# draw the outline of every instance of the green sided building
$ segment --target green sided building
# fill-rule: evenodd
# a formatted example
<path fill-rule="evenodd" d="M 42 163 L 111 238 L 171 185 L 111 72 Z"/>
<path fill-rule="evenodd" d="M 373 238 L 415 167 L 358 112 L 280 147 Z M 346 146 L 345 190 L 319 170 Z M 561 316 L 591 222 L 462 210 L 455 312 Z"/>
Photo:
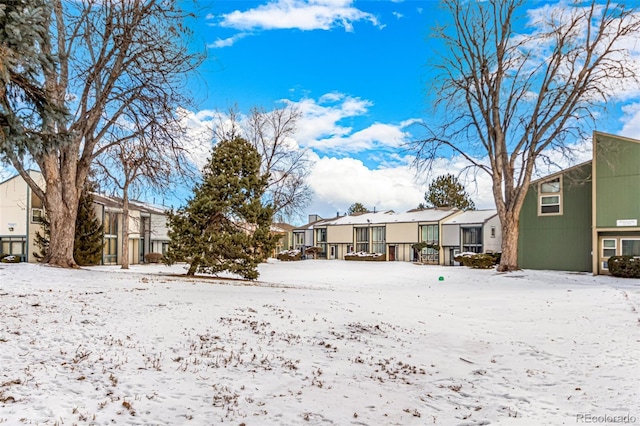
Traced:
<path fill-rule="evenodd" d="M 542 269 L 592 272 L 596 274 L 608 274 L 607 259 L 614 255 L 625 255 L 640 256 L 640 141 L 594 131 L 593 142 L 593 160 L 567 169 L 532 182 L 520 215 L 519 254 L 519 266 L 528 269 Z"/>

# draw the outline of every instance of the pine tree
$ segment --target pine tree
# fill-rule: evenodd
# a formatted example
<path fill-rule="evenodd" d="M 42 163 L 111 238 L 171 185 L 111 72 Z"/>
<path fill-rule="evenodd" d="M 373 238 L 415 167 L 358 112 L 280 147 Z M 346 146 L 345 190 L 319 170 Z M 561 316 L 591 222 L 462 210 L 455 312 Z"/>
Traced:
<path fill-rule="evenodd" d="M 357 202 L 355 203 L 354 203 L 348 208 L 347 213 L 348 215 L 352 215 L 355 213 L 368 213 L 369 211 L 362 203 L 358 202 Z"/>
<path fill-rule="evenodd" d="M 260 175 L 260 155 L 250 143 L 240 137 L 218 143 L 213 149 L 211 158 L 203 173 L 203 182 L 194 188 L 194 196 L 188 202 L 186 206 L 168 214 L 168 221 L 170 244 L 164 259 L 168 265 L 178 262 L 185 261 L 190 264 L 187 274 L 203 273 L 214 274 L 225 271 L 239 275 L 247 279 L 254 279 L 258 277 L 257 267 L 260 262 L 265 260 L 275 245 L 277 237 L 270 232 L 273 213 L 272 205 L 263 205 L 262 199 L 267 185 L 267 175 Z"/>
<path fill-rule="evenodd" d="M 475 210 L 474 202 L 470 199 L 469 194 L 466 193 L 465 188 L 458 180 L 455 176 L 451 174 L 439 176 L 430 184 L 424 198 L 426 203 L 426 207 L 454 207 L 463 210 Z"/>
<path fill-rule="evenodd" d="M 97 216 L 93 206 L 93 195 L 86 189 L 81 193 L 76 221 L 74 247 L 74 259 L 79 266 L 100 264 L 103 252 L 103 226 Z"/>
<path fill-rule="evenodd" d="M 103 227 L 98 218 L 93 207 L 93 197 L 87 189 L 84 189 L 81 194 L 75 228 L 74 251 L 74 259 L 78 265 L 82 266 L 99 264 L 101 260 L 103 252 Z M 43 231 L 42 234 L 37 230 L 34 241 L 39 250 L 33 253 L 34 257 L 40 261 L 45 258 L 49 248 L 50 234 L 50 224 L 48 219 L 43 214 L 41 221 Z"/>
<path fill-rule="evenodd" d="M 36 231 L 34 243 L 38 250 L 38 251 L 33 252 L 33 256 L 40 262 L 45 257 L 47 253 L 49 248 L 50 232 L 50 223 L 46 216 L 47 215 L 42 214 L 40 219 L 42 227 L 42 234 L 40 231 Z"/>

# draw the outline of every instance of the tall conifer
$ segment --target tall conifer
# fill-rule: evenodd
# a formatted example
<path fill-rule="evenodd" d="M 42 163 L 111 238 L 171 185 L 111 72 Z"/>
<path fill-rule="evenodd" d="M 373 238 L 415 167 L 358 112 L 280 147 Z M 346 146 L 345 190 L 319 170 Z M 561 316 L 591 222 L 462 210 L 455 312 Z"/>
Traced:
<path fill-rule="evenodd" d="M 193 275 L 197 272 L 213 274 L 226 271 L 239 275 L 247 279 L 258 278 L 257 265 L 267 258 L 277 239 L 270 231 L 273 213 L 272 206 L 263 204 L 262 199 L 266 189 L 268 176 L 260 174 L 260 155 L 250 143 L 240 137 L 218 143 L 213 149 L 211 158 L 203 173 L 203 182 L 194 188 L 194 195 L 186 206 L 168 214 L 170 244 L 164 259 L 167 264 L 184 261 L 190 264 L 187 275 Z"/>

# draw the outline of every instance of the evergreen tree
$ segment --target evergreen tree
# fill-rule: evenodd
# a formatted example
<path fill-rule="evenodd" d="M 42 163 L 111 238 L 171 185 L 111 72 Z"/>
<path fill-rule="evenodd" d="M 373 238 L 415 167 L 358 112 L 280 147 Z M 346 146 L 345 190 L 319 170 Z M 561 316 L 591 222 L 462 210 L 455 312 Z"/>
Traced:
<path fill-rule="evenodd" d="M 87 189 L 84 189 L 81 194 L 78 209 L 78 215 L 76 219 L 74 246 L 74 259 L 77 264 L 81 266 L 100 264 L 103 252 L 103 227 L 98 218 L 93 207 L 93 197 Z M 34 242 L 40 251 L 33 253 L 34 257 L 40 261 L 44 259 L 49 249 L 50 233 L 50 224 L 45 214 L 43 215 L 41 221 L 43 232 L 36 231 Z"/>
<path fill-rule="evenodd" d="M 40 219 L 42 227 L 42 234 L 40 231 L 36 231 L 34 243 L 38 250 L 38 251 L 33 252 L 33 256 L 39 261 L 42 261 L 46 255 L 49 249 L 50 233 L 50 223 L 45 214 L 43 214 Z"/>
<path fill-rule="evenodd" d="M 260 262 L 265 260 L 275 245 L 277 236 L 271 234 L 270 229 L 273 213 L 272 205 L 263 205 L 262 199 L 267 185 L 267 175 L 260 175 L 260 155 L 250 143 L 240 137 L 219 142 L 213 149 L 211 158 L 203 173 L 203 182 L 194 188 L 194 196 L 188 202 L 186 206 L 168 213 L 168 222 L 170 242 L 164 261 L 168 265 L 182 261 L 189 263 L 188 275 L 194 275 L 196 272 L 214 274 L 225 271 L 240 275 L 246 279 L 254 279 L 258 277 L 257 267 Z"/>
<path fill-rule="evenodd" d="M 426 207 L 454 207 L 463 210 L 475 210 L 474 202 L 470 199 L 469 194 L 466 193 L 465 188 L 458 180 L 455 176 L 451 174 L 439 176 L 430 184 L 424 198 L 426 203 Z"/>
<path fill-rule="evenodd" d="M 81 193 L 76 221 L 74 247 L 74 259 L 79 266 L 100 264 L 103 252 L 103 226 L 97 216 L 93 204 L 93 195 L 86 189 Z"/>
<path fill-rule="evenodd" d="M 347 211 L 347 215 L 351 215 L 355 213 L 368 213 L 369 211 L 362 203 L 358 202 L 356 202 L 351 205 Z"/>

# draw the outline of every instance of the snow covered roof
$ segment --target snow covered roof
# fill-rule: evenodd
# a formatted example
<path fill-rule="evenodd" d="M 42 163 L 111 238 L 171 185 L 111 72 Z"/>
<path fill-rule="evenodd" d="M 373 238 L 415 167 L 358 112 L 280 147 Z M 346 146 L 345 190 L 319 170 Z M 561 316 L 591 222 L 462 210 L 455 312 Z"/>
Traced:
<path fill-rule="evenodd" d="M 471 224 L 484 223 L 498 214 L 496 209 L 490 209 L 488 210 L 481 210 L 465 211 L 453 217 L 447 219 L 443 221 L 443 225 L 458 224 Z"/>
<path fill-rule="evenodd" d="M 426 222 L 436 222 L 451 215 L 458 213 L 458 210 L 452 209 L 424 209 L 426 210 L 412 211 L 401 213 L 396 213 L 392 211 L 385 211 L 373 213 L 366 213 L 357 215 L 345 216 L 328 220 L 318 225 L 357 225 L 376 224 L 399 223 Z"/>

